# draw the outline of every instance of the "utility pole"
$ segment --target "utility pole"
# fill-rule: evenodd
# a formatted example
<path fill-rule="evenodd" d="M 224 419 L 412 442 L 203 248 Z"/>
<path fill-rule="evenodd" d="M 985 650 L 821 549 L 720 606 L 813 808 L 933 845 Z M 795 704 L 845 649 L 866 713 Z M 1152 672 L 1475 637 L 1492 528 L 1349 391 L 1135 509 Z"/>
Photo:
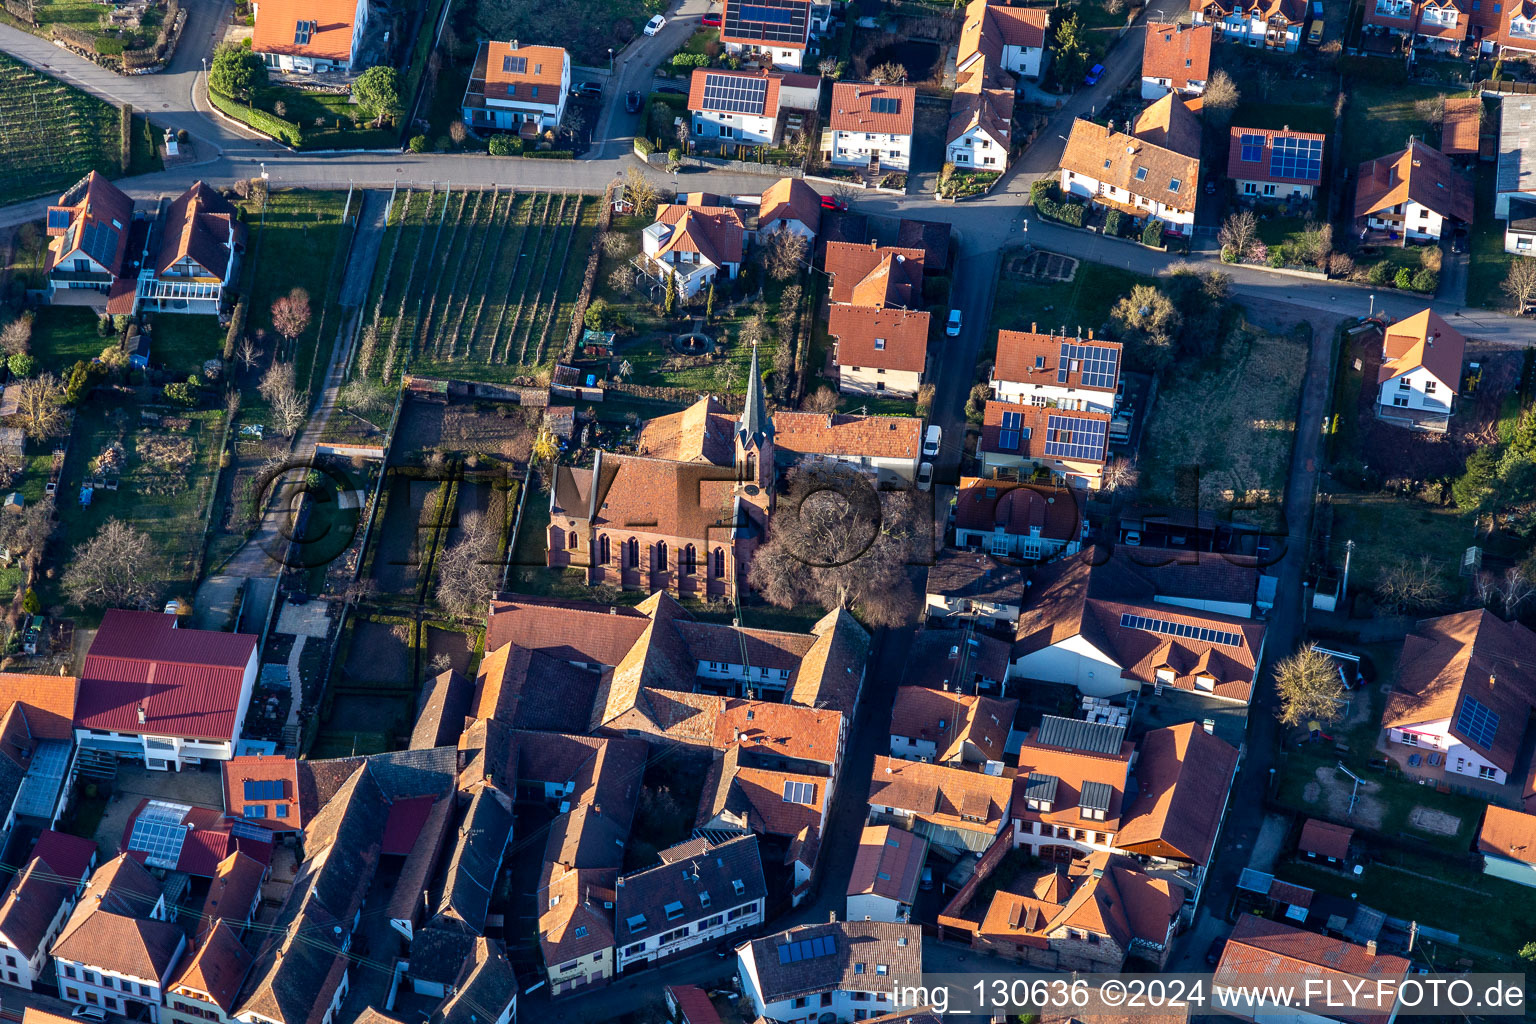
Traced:
<path fill-rule="evenodd" d="M 1347 600 L 1347 586 L 1350 568 L 1351 557 L 1356 543 L 1351 539 L 1346 542 L 1346 556 L 1338 598 L 1346 603 L 1346 610 L 1348 607 Z"/>

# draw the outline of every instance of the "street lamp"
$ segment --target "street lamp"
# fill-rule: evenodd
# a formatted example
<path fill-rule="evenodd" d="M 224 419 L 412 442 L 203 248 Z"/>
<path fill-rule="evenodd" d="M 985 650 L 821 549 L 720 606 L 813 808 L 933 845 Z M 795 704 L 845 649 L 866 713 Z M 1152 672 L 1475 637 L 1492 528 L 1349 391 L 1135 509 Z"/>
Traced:
<path fill-rule="evenodd" d="M 260 163 L 260 175 L 263 180 L 269 180 L 269 175 L 265 168 L 264 161 Z"/>
<path fill-rule="evenodd" d="M 610 75 L 612 75 L 614 67 L 614 48 L 609 47 L 607 51 L 610 59 Z"/>
<path fill-rule="evenodd" d="M 1375 295 L 1371 293 L 1370 298 L 1370 317 L 1374 317 L 1374 303 Z"/>

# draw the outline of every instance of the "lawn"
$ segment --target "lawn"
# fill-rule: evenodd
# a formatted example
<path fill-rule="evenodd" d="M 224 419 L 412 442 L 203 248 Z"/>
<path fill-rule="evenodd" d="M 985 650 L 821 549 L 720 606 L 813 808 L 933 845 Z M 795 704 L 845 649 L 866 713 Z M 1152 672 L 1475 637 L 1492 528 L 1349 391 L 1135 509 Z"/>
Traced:
<path fill-rule="evenodd" d="M 1031 323 L 1036 323 L 1042 331 L 1064 327 L 1069 333 L 1079 328 L 1109 335 L 1107 328 L 1112 307 L 1137 284 L 1153 284 L 1156 280 L 1117 267 L 1086 262 L 1079 263 L 1072 280 L 1065 282 L 1041 281 L 1022 276 L 1009 268 L 1016 253 L 1004 252 L 991 318 L 981 357 L 990 361 L 996 353 L 996 333 L 998 329 L 1028 330 Z"/>
<path fill-rule="evenodd" d="M 1436 506 L 1390 493 L 1361 493 L 1345 492 L 1332 495 L 1334 517 L 1330 557 L 1333 565 L 1342 566 L 1346 542 L 1353 540 L 1356 544 L 1351 561 L 1351 582 L 1358 588 L 1370 590 L 1383 573 L 1404 557 L 1416 559 L 1428 553 L 1450 583 L 1455 584 L 1459 560 L 1466 547 L 1474 543 L 1472 519 L 1450 506 Z"/>
<path fill-rule="evenodd" d="M 1171 504 L 1180 504 L 1175 493 L 1179 469 L 1193 464 L 1199 470 L 1199 507 L 1246 521 L 1278 526 L 1294 435 L 1300 385 L 1305 372 L 1311 329 L 1303 327 L 1286 336 L 1233 330 L 1216 365 L 1194 372 L 1165 375 L 1141 449 L 1141 491 Z M 1233 396 L 1235 401 L 1212 404 L 1212 394 Z"/>
<path fill-rule="evenodd" d="M 34 70 L 0 54 L 0 144 L 7 156 L 0 164 L 0 205 L 43 195 L 57 195 L 94 169 L 113 178 L 124 173 L 120 116 L 118 108 Z M 129 151 L 138 158 L 129 169 L 135 173 L 158 169 L 160 160 L 143 140 Z"/>
<path fill-rule="evenodd" d="M 220 357 L 226 333 L 214 315 L 166 314 L 149 314 L 152 318 L 152 339 L 151 362 L 157 366 L 163 366 L 178 377 L 200 374 L 204 361 Z"/>
<path fill-rule="evenodd" d="M 1417 114 L 1414 106 L 1418 100 L 1440 95 L 1450 96 L 1459 94 L 1428 86 L 1409 84 L 1389 84 L 1358 79 L 1353 85 L 1344 120 L 1343 159 L 1352 169 L 1362 162 L 1405 149 L 1410 134 L 1420 140 L 1433 138 L 1432 126 Z"/>
<path fill-rule="evenodd" d="M 1233 51 L 1221 64 L 1239 90 L 1240 101 L 1229 123 L 1236 126 L 1278 129 L 1288 127 L 1294 130 L 1331 133 L 1334 127 L 1332 106 L 1338 80 L 1335 76 L 1313 74 L 1306 78 L 1298 77 L 1306 65 L 1292 56 L 1245 49 Z M 1226 148 L 1224 141 L 1221 150 L 1224 158 Z"/>
<path fill-rule="evenodd" d="M 359 124 L 355 119 L 362 116 L 348 94 L 334 94 L 308 91 L 285 85 L 275 85 L 262 89 L 254 98 L 253 106 L 298 124 L 303 132 L 301 149 L 388 148 L 398 143 L 399 131 L 393 128 L 372 128 Z M 276 107 L 280 102 L 284 108 L 283 114 L 277 114 Z"/>
<path fill-rule="evenodd" d="M 1479 163 L 1475 173 L 1475 217 L 1470 230 L 1469 259 L 1466 301 L 1468 307 L 1495 310 L 1509 310 L 1513 305 L 1502 287 L 1515 257 L 1504 250 L 1505 239 L 1503 222 L 1493 218 L 1496 166 L 1490 163 Z"/>
<path fill-rule="evenodd" d="M 36 311 L 30 350 L 41 368 L 63 375 L 78 361 L 95 359 L 114 340 L 110 337 L 102 337 L 97 332 L 98 315 L 88 308 L 67 306 L 40 306 Z"/>

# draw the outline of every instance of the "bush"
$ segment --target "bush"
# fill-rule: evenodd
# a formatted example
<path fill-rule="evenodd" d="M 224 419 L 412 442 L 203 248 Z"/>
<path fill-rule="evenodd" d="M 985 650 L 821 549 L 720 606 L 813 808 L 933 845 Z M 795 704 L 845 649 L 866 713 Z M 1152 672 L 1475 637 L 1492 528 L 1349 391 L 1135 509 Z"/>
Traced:
<path fill-rule="evenodd" d="M 1394 286 L 1400 289 L 1407 290 L 1411 290 L 1413 282 L 1413 274 L 1408 268 L 1399 268 L 1396 272 L 1393 281 Z"/>
<path fill-rule="evenodd" d="M 302 144 L 302 129 L 295 123 L 284 120 L 271 113 L 249 106 L 210 88 L 208 93 L 210 102 L 222 112 L 287 145 L 298 149 Z"/>
<path fill-rule="evenodd" d="M 31 355 L 24 353 L 17 353 L 10 356 L 7 363 L 8 369 L 13 376 L 23 378 L 31 376 L 36 367 L 36 361 Z"/>
<path fill-rule="evenodd" d="M 530 150 L 524 152 L 522 155 L 527 158 L 554 159 L 569 160 L 574 159 L 574 152 L 565 150 Z"/>
<path fill-rule="evenodd" d="M 1413 272 L 1410 288 L 1417 292 L 1429 294 L 1437 291 L 1438 281 L 1438 276 L 1434 271 L 1426 267 Z"/>
<path fill-rule="evenodd" d="M 698 68 L 710 66 L 710 57 L 705 54 L 680 52 L 671 56 L 670 65 L 675 68 Z"/>
<path fill-rule="evenodd" d="M 236 348 L 244 331 L 247 313 L 247 301 L 242 297 L 236 304 L 232 312 L 223 350 L 222 357 L 227 364 L 234 359 Z"/>
<path fill-rule="evenodd" d="M 1039 179 L 1031 185 L 1031 201 L 1039 213 L 1048 218 L 1060 221 L 1074 227 L 1083 227 L 1086 215 L 1086 207 L 1078 203 L 1065 201 L 1057 183 L 1050 179 Z"/>
<path fill-rule="evenodd" d="M 1265 261 L 1267 265 L 1273 268 L 1281 268 L 1287 265 L 1289 255 L 1287 246 L 1281 245 L 1270 251 Z"/>
<path fill-rule="evenodd" d="M 1119 209 L 1111 209 L 1106 215 L 1104 225 L 1104 234 L 1118 237 L 1122 235 L 1124 227 L 1124 215 Z"/>
<path fill-rule="evenodd" d="M 515 155 L 511 145 L 512 137 L 498 134 L 491 137 L 489 141 L 488 148 L 490 155 L 501 157 Z"/>
<path fill-rule="evenodd" d="M 1372 265 L 1367 272 L 1367 280 L 1370 284 L 1378 286 L 1386 286 L 1392 283 L 1393 277 L 1393 270 L 1390 264 L 1384 261 Z"/>
<path fill-rule="evenodd" d="M 179 382 L 174 381 L 166 384 L 163 389 L 166 400 L 176 404 L 191 407 L 197 404 L 199 393 L 195 376 L 187 381 Z"/>
<path fill-rule="evenodd" d="M 408 143 L 408 148 L 412 153 L 419 154 L 425 153 L 428 148 L 428 141 L 425 135 L 418 134 L 410 139 Z"/>
<path fill-rule="evenodd" d="M 1142 234 L 1142 240 L 1143 244 L 1154 247 L 1159 247 L 1163 246 L 1164 224 L 1160 219 L 1150 218 L 1144 228 Z"/>
<path fill-rule="evenodd" d="M 642 137 L 638 137 L 634 139 L 634 151 L 642 156 L 649 156 L 655 152 L 655 146 L 650 139 Z"/>

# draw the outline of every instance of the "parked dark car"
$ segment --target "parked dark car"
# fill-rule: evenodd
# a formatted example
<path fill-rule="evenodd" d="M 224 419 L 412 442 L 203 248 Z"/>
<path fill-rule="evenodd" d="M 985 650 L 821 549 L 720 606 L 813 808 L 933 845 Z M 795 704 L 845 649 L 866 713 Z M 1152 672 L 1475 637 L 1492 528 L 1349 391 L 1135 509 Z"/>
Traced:
<path fill-rule="evenodd" d="M 626 98 L 626 110 L 630 113 L 637 113 L 642 109 L 643 101 L 642 95 L 637 91 L 628 91 Z"/>
<path fill-rule="evenodd" d="M 572 90 L 572 94 L 578 98 L 589 99 L 601 97 L 602 91 L 602 87 L 600 83 L 591 81 L 587 81 L 576 84 Z"/>
<path fill-rule="evenodd" d="M 1212 941 L 1206 952 L 1205 958 L 1208 965 L 1215 966 L 1220 962 L 1226 942 L 1224 938 L 1218 937 Z"/>

